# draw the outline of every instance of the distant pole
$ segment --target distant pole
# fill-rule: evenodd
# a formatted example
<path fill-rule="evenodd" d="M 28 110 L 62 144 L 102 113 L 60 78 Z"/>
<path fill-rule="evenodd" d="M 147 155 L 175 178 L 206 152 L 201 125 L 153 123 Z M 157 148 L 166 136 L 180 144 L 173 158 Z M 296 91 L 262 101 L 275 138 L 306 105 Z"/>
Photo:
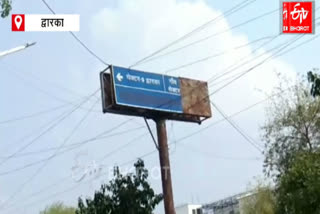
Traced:
<path fill-rule="evenodd" d="M 22 46 L 17 46 L 19 47 L 13 48 L 11 49 L 6 51 L 0 52 L 0 57 L 3 57 L 10 54 L 23 50 L 27 48 L 36 44 L 36 42 L 32 42 L 34 43 L 28 43 Z"/>
<path fill-rule="evenodd" d="M 169 156 L 169 152 L 167 140 L 166 124 L 166 120 L 164 119 L 157 119 L 159 120 L 155 120 L 157 128 L 158 143 L 159 149 L 159 153 L 161 172 L 164 201 L 165 214 L 175 214 L 174 206 L 173 193 L 172 187 L 171 174 Z"/>

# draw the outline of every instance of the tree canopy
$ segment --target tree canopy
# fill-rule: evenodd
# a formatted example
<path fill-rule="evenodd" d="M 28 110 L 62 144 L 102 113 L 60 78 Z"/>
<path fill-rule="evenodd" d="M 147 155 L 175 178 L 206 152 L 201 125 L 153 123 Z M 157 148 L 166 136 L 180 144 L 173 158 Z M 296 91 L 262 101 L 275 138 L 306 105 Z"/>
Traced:
<path fill-rule="evenodd" d="M 8 16 L 9 15 L 12 8 L 11 6 L 12 2 L 11 0 L 0 0 L 0 4 L 1 8 L 0 13 L 1 11 L 1 17 L 4 18 Z"/>
<path fill-rule="evenodd" d="M 320 213 L 320 130 L 320 97 L 317 93 L 317 76 L 311 76 L 308 72 L 308 80 L 311 85 L 311 91 L 307 82 L 300 79 L 295 85 L 287 90 L 281 86 L 276 90 L 283 91 L 276 97 L 274 97 L 268 109 L 267 122 L 263 128 L 265 144 L 265 171 L 268 176 L 272 177 L 275 183 L 276 214 L 316 214 Z"/>
<path fill-rule="evenodd" d="M 151 214 L 157 204 L 161 202 L 163 198 L 161 194 L 155 194 L 154 190 L 151 187 L 147 180 L 148 176 L 148 170 L 146 169 L 142 160 L 138 160 L 134 165 L 136 170 L 134 174 L 132 173 L 126 175 L 122 175 L 118 167 L 114 167 L 114 179 L 109 182 L 109 184 L 102 184 L 100 190 L 95 192 L 93 199 L 89 198 L 84 200 L 79 197 L 78 205 L 77 214 L 94 214 L 101 213 L 108 214 L 106 213 L 117 214 Z"/>
<path fill-rule="evenodd" d="M 319 75 L 314 72 L 310 71 L 308 73 L 308 80 L 311 84 L 311 88 L 310 92 L 313 97 L 315 97 L 320 96 L 320 79 Z"/>
<path fill-rule="evenodd" d="M 72 207 L 65 206 L 62 202 L 59 202 L 55 203 L 51 205 L 46 208 L 44 209 L 46 210 L 41 211 L 40 214 L 75 214 L 75 211 L 76 209 Z"/>
<path fill-rule="evenodd" d="M 282 95 L 273 98 L 268 109 L 267 118 L 267 122 L 263 128 L 265 145 L 265 172 L 276 179 L 288 169 L 295 154 L 299 151 L 313 152 L 319 148 L 320 142 L 320 102 L 319 98 L 314 98 L 310 95 L 308 86 L 305 81 L 300 81 L 284 93 L 285 89 L 281 86 L 277 90 L 282 91 Z"/>
<path fill-rule="evenodd" d="M 315 152 L 311 153 L 307 152 L 298 152 L 295 156 L 293 161 L 287 172 L 281 177 L 277 188 L 278 192 L 278 213 L 285 214 L 316 214 L 320 213 L 320 152 Z"/>
<path fill-rule="evenodd" d="M 241 213 L 246 214 L 275 214 L 276 210 L 276 206 L 275 197 L 273 193 L 273 190 L 268 186 L 257 186 L 253 191 L 252 195 L 250 195 L 240 200 L 242 201 Z"/>

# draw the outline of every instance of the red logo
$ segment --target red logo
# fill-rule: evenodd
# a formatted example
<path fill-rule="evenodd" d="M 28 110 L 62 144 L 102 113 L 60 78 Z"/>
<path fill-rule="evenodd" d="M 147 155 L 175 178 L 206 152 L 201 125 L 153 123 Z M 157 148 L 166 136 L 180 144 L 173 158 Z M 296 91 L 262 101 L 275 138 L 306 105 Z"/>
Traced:
<path fill-rule="evenodd" d="M 283 2 L 282 18 L 282 33 L 313 33 L 313 3 L 312 1 L 306 2 L 307 1 L 303 1 L 301 2 Z"/>
<path fill-rule="evenodd" d="M 25 31 L 25 15 L 23 14 L 12 14 L 12 31 Z"/>

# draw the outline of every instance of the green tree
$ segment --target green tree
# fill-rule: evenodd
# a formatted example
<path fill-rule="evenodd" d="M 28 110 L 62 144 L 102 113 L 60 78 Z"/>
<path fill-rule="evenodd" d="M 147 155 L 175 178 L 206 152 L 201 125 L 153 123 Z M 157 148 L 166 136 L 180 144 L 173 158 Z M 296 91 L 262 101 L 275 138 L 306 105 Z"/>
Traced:
<path fill-rule="evenodd" d="M 311 88 L 310 92 L 313 97 L 315 97 L 320 96 L 320 76 L 314 72 L 310 71 L 308 73 L 308 80 L 311 84 Z"/>
<path fill-rule="evenodd" d="M 320 102 L 319 98 L 314 98 L 310 95 L 308 85 L 305 81 L 299 81 L 292 87 L 284 87 L 281 84 L 277 90 L 280 95 L 272 99 L 267 111 L 267 121 L 264 127 L 262 128 L 264 133 L 263 137 L 265 142 L 265 160 L 264 169 L 267 175 L 272 177 L 276 180 L 287 171 L 296 152 L 303 151 L 311 153 L 317 150 L 320 145 Z"/>
<path fill-rule="evenodd" d="M 320 152 L 308 153 L 310 152 L 298 152 L 295 156 L 294 160 L 286 173 L 281 177 L 277 188 L 278 190 L 278 214 L 320 214 Z"/>
<path fill-rule="evenodd" d="M 55 203 L 45 208 L 45 210 L 41 211 L 40 214 L 75 214 L 75 210 L 76 210 L 75 208 L 66 206 L 62 203 L 60 202 L 56 202 L 58 203 Z"/>
<path fill-rule="evenodd" d="M 258 184 L 253 188 L 249 188 L 251 189 L 250 194 L 244 197 L 240 200 L 241 206 L 241 213 L 246 214 L 275 214 L 276 210 L 276 202 L 274 192 L 270 185 L 264 185 L 263 182 L 258 182 Z"/>
<path fill-rule="evenodd" d="M 107 213 L 116 214 L 151 214 L 155 207 L 157 205 L 161 202 L 163 198 L 161 194 L 155 194 L 154 190 L 151 187 L 147 180 L 148 176 L 148 170 L 146 169 L 142 160 L 138 160 L 134 165 L 136 170 L 134 174 L 132 173 L 126 175 L 122 175 L 118 167 L 114 167 L 114 179 L 109 182 L 109 184 L 103 184 L 100 190 L 95 193 L 93 199 L 87 198 L 85 201 L 79 198 L 78 205 L 77 214 L 109 214 Z"/>
<path fill-rule="evenodd" d="M 0 4 L 1 8 L 0 13 L 1 11 L 1 17 L 4 18 L 8 16 L 9 15 L 12 8 L 11 5 L 12 4 L 11 0 L 0 0 Z"/>
<path fill-rule="evenodd" d="M 279 92 L 283 92 L 272 100 L 268 110 L 267 120 L 266 124 L 263 128 L 265 144 L 265 172 L 275 180 L 276 213 L 280 214 L 300 214 L 304 213 L 313 214 L 320 214 L 320 157 L 319 153 L 320 141 L 320 97 L 313 93 L 314 89 L 310 92 L 309 85 L 304 81 L 299 80 L 295 85 L 285 92 L 282 86 L 278 87 Z M 316 80 L 309 77 L 311 83 Z"/>

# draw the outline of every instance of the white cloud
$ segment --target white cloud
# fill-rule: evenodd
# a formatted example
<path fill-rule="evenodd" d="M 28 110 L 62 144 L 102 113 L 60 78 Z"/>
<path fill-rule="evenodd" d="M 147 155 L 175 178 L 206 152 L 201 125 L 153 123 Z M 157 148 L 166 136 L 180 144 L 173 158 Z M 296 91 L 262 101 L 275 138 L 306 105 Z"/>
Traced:
<path fill-rule="evenodd" d="M 102 8 L 92 17 L 91 28 L 93 40 L 105 51 L 105 57 L 115 64 L 128 66 L 150 53 L 182 36 L 196 27 L 215 17 L 222 13 L 210 7 L 204 1 L 184 2 L 173 0 L 140 0 L 136 1 L 124 0 L 118 3 L 117 7 L 111 9 L 107 8 Z M 275 59 L 259 67 L 231 85 L 213 97 L 213 101 L 217 102 L 227 113 L 235 112 L 261 99 L 264 95 L 254 89 L 258 88 L 269 93 L 277 83 L 277 78 L 274 71 L 282 72 L 292 77 L 295 76 L 294 68 L 280 59 Z M 196 45 L 155 61 L 137 67 L 138 69 L 153 72 L 161 72 L 216 53 L 250 42 L 246 34 L 235 34 L 231 31 Z M 259 60 L 250 63 L 235 71 L 236 73 L 246 70 L 271 54 L 262 49 L 252 53 L 254 47 L 248 46 L 219 57 L 188 67 L 176 71 L 171 74 L 204 80 L 209 79 L 212 75 L 223 73 L 226 68 L 235 63 L 245 56 L 245 61 L 253 59 L 262 53 L 267 54 Z M 216 32 L 231 28 L 227 19 L 223 18 L 209 27 L 169 50 L 179 47 Z M 234 146 L 233 151 L 244 156 L 252 154 L 246 146 L 237 145 L 235 139 L 240 139 L 236 132 L 227 133 L 223 130 L 215 133 L 210 132 L 210 136 L 216 134 Z M 251 128 L 248 132 L 256 136 L 258 124 L 262 121 L 264 115 L 262 108 L 253 113 L 252 117 L 238 122 Z M 260 172 L 261 163 L 250 165 L 251 169 L 244 167 L 247 174 L 239 175 L 239 182 L 248 179 L 250 171 L 253 176 Z M 176 131 L 179 137 L 194 129 L 192 125 L 180 124 Z M 204 182 L 203 185 L 213 185 L 210 180 L 216 175 L 209 170 L 199 172 L 203 177 L 207 176 L 209 180 Z M 229 151 L 230 147 L 228 143 L 219 146 L 217 153 Z M 203 133 L 198 139 L 203 142 L 210 141 L 208 134 Z M 187 198 L 182 187 L 177 195 Z M 177 169 L 185 171 L 181 174 L 188 174 L 190 169 L 186 167 Z M 240 173 L 243 166 L 240 162 L 237 169 Z M 215 177 L 217 183 L 225 181 L 223 179 Z M 210 89 L 211 93 L 218 86 Z M 243 188 L 247 183 L 241 183 Z M 213 187 L 218 190 L 221 186 Z M 237 183 L 232 186 L 241 186 Z M 214 112 L 215 119 L 218 114 Z M 221 162 L 221 167 L 226 163 Z M 228 190 L 233 193 L 236 190 Z M 179 201 L 185 200 L 179 197 Z M 229 188 L 229 185 L 225 184 Z"/>
<path fill-rule="evenodd" d="M 221 12 L 215 10 L 207 5 L 204 1 L 188 2 L 178 2 L 175 0 L 166 0 L 162 1 L 150 0 L 143 0 L 135 1 L 125 0 L 119 2 L 118 6 L 112 9 L 106 8 L 101 9 L 92 19 L 92 35 L 99 45 L 104 47 L 107 53 L 107 58 L 111 61 L 125 66 L 129 66 L 135 61 L 178 38 L 203 23 L 215 17 L 219 16 Z M 246 34 L 234 34 L 230 31 L 199 44 L 150 63 L 143 65 L 138 68 L 152 72 L 161 72 L 174 67 L 238 46 L 249 42 Z M 251 55 L 252 47 L 248 46 L 229 53 L 225 55 L 179 70 L 173 73 L 197 79 L 206 80 L 214 74 L 223 72 L 229 65 L 234 63 L 244 56 L 248 56 L 247 59 L 251 59 L 265 51 L 261 50 Z M 248 93 L 252 94 L 252 89 L 258 87 L 269 92 L 276 83 L 275 79 L 274 70 L 281 71 L 286 71 L 287 74 L 294 73 L 293 68 L 280 60 L 274 60 L 260 67 L 239 82 L 239 87 L 237 95 L 247 96 Z M 227 20 L 224 18 L 187 40 L 186 43 L 177 44 L 174 48 L 178 47 L 213 33 L 230 28 Z M 241 69 L 237 69 L 236 73 L 241 71 L 255 64 L 249 63 Z M 266 57 L 271 54 L 266 53 Z"/>

